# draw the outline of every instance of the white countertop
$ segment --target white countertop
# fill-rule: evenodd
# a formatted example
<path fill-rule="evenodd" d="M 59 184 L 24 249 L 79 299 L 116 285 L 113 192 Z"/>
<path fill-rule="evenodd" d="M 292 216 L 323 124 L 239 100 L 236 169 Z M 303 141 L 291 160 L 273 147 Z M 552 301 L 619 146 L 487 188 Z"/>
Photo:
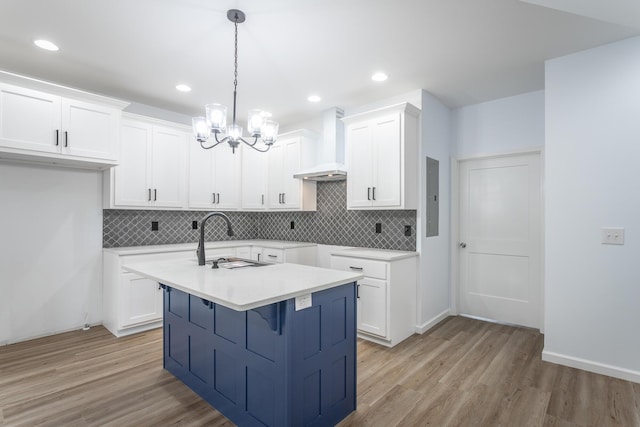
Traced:
<path fill-rule="evenodd" d="M 171 260 L 163 261 L 132 262 L 122 268 L 152 279 L 166 285 L 238 311 L 243 311 L 334 287 L 362 279 L 363 275 L 355 273 L 288 263 L 256 267 L 249 267 L 233 269 L 212 269 L 210 264 L 198 266 L 196 260 Z"/>
<path fill-rule="evenodd" d="M 340 256 L 359 258 L 378 260 L 387 261 L 391 261 L 418 256 L 418 252 L 380 249 L 366 248 L 359 248 L 354 248 L 344 249 L 331 252 L 331 255 Z"/>
<path fill-rule="evenodd" d="M 263 240 L 229 240 L 227 241 L 211 241 L 205 242 L 205 249 L 225 248 L 229 247 L 250 246 L 258 246 L 279 249 L 288 249 L 304 247 L 316 246 L 316 243 L 285 241 Z M 167 252 L 190 251 L 195 251 L 198 245 L 197 241 L 192 243 L 171 244 L 109 248 L 104 248 L 103 251 L 112 252 L 121 255 L 129 255 L 146 254 Z"/>

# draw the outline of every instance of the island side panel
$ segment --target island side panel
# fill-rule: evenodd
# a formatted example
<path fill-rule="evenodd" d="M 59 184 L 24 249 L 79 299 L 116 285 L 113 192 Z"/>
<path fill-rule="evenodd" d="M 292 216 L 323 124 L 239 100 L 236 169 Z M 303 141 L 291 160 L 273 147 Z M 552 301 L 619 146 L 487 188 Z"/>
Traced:
<path fill-rule="evenodd" d="M 313 306 L 296 312 L 293 299 L 247 311 L 236 311 L 165 286 L 164 303 L 164 367 L 231 420 L 240 425 L 294 426 L 305 425 L 333 425 L 355 409 L 355 285 L 352 283 L 313 294 Z"/>

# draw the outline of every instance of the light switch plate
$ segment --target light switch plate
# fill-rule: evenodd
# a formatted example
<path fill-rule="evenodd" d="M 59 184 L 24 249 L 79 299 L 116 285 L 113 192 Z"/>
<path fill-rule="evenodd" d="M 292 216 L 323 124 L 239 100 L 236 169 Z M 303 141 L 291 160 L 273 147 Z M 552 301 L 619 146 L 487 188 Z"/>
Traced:
<path fill-rule="evenodd" d="M 601 229 L 601 243 L 605 244 L 624 245 L 624 228 L 620 227 L 607 227 Z"/>
<path fill-rule="evenodd" d="M 298 311 L 312 306 L 312 294 L 307 294 L 295 298 L 295 311 Z"/>

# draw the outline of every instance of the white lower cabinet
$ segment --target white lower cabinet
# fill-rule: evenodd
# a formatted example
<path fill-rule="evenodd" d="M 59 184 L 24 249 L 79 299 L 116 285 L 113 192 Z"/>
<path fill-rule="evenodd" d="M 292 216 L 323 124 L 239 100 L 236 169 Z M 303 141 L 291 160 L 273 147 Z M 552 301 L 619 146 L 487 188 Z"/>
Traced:
<path fill-rule="evenodd" d="M 123 303 L 121 307 L 121 326 L 127 327 L 155 321 L 162 319 L 163 299 L 162 289 L 157 282 L 137 275 L 133 273 L 123 273 L 121 279 L 121 287 Z"/>
<path fill-rule="evenodd" d="M 331 254 L 331 268 L 344 271 L 359 272 L 366 276 L 357 283 L 357 328 L 359 337 L 390 347 L 394 346 L 414 333 L 416 324 L 416 308 L 415 303 L 416 291 L 417 263 L 415 254 L 404 257 L 393 251 L 378 251 L 369 249 L 360 251 L 368 254 L 375 253 L 374 258 L 368 258 L 360 256 L 349 256 L 358 252 L 347 250 Z M 386 260 L 382 254 L 387 253 L 391 254 Z"/>

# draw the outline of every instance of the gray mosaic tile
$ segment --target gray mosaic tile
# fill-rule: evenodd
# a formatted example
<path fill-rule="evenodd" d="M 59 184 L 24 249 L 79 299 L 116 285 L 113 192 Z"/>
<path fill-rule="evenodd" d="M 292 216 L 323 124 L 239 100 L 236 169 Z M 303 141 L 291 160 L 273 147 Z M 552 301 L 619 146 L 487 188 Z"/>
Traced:
<path fill-rule="evenodd" d="M 319 182 L 317 186 L 317 212 L 226 212 L 233 224 L 235 235 L 232 239 L 226 235 L 226 228 L 223 221 L 213 221 L 207 225 L 206 240 L 261 239 L 316 242 L 322 244 L 404 250 L 416 250 L 416 210 L 390 211 L 346 211 L 346 183 L 342 180 L 337 182 Z M 195 220 L 199 222 L 207 213 L 202 211 L 105 210 L 103 217 L 103 247 L 116 247 L 196 242 L 199 235 L 197 230 L 192 230 L 191 223 Z M 411 225 L 412 235 L 408 237 L 403 235 L 405 225 Z M 151 221 L 158 221 L 158 231 L 151 231 Z M 381 233 L 375 233 L 375 223 L 382 224 Z M 290 229 L 293 221 L 295 229 Z"/>

